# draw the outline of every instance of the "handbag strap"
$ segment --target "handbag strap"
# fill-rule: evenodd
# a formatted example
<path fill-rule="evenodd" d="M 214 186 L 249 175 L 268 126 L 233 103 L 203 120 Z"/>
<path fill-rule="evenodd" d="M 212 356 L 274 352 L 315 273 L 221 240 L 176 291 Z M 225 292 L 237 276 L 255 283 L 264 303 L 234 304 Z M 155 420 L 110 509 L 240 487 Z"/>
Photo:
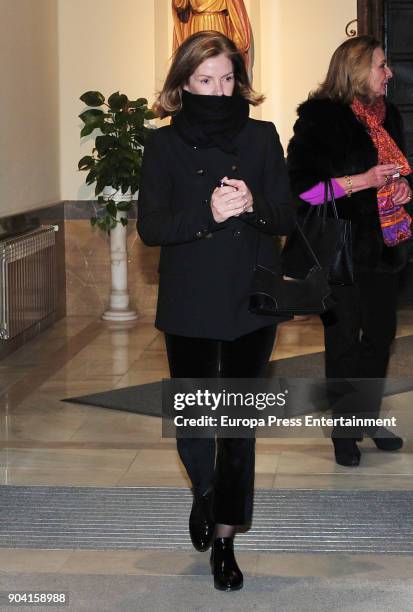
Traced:
<path fill-rule="evenodd" d="M 327 209 L 329 201 L 329 193 L 330 195 L 330 199 L 333 211 L 334 218 L 338 219 L 339 218 L 337 210 L 335 197 L 331 179 L 327 179 L 324 183 L 324 201 L 322 205 L 317 206 L 317 216 L 323 216 L 323 220 L 325 220 L 327 216 Z"/>
<path fill-rule="evenodd" d="M 322 204 L 316 205 L 310 205 L 306 214 L 303 221 L 302 226 L 304 228 L 311 215 L 314 214 L 319 217 L 322 217 L 323 223 L 326 224 L 327 214 L 328 198 L 328 194 L 329 188 L 333 198 L 334 198 L 334 193 L 332 190 L 331 181 L 327 179 L 324 183 L 324 200 Z M 337 213 L 334 199 L 334 204 L 333 211 L 337 217 Z"/>
<path fill-rule="evenodd" d="M 313 259 L 315 264 L 321 269 L 322 267 L 319 260 L 310 243 L 303 231 L 298 222 L 296 222 L 296 231 L 297 229 L 307 247 L 308 250 Z"/>
<path fill-rule="evenodd" d="M 324 183 L 324 199 L 323 203 L 317 206 L 316 205 L 317 212 L 317 216 L 321 217 L 322 216 L 324 224 L 325 222 L 327 217 L 328 195 L 328 184 L 326 180 Z"/>
<path fill-rule="evenodd" d="M 330 194 L 331 204 L 333 208 L 334 216 L 335 218 L 339 218 L 338 215 L 334 191 L 331 178 L 326 181 Z"/>
<path fill-rule="evenodd" d="M 309 253 L 318 269 L 323 269 L 320 262 L 309 241 L 305 235 L 302 228 L 296 220 L 295 226 L 295 230 L 297 230 L 305 244 Z M 255 264 L 254 268 L 256 269 L 259 265 L 258 261 L 259 259 L 260 245 L 261 241 L 261 237 L 260 232 L 257 237 L 257 243 L 255 257 Z"/>

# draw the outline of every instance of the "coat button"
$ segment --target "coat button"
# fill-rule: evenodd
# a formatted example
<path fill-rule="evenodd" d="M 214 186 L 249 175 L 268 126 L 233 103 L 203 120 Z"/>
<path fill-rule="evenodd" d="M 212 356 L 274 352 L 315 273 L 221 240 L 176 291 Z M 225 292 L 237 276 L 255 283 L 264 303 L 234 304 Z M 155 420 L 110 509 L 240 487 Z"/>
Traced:
<path fill-rule="evenodd" d="M 207 232 L 207 230 L 198 230 L 195 235 L 196 237 L 200 238 L 204 237 Z"/>
<path fill-rule="evenodd" d="M 266 224 L 266 220 L 262 219 L 259 219 L 259 224 L 260 222 L 263 226 L 264 225 Z"/>
<path fill-rule="evenodd" d="M 241 231 L 239 230 L 234 230 L 233 233 L 233 237 L 236 239 L 240 237 L 241 235 Z"/>
<path fill-rule="evenodd" d="M 238 169 L 237 164 L 236 166 L 235 164 L 231 166 L 232 171 L 236 172 Z"/>
<path fill-rule="evenodd" d="M 203 169 L 198 169 L 196 172 L 197 175 L 202 176 L 205 174 L 205 170 Z"/>

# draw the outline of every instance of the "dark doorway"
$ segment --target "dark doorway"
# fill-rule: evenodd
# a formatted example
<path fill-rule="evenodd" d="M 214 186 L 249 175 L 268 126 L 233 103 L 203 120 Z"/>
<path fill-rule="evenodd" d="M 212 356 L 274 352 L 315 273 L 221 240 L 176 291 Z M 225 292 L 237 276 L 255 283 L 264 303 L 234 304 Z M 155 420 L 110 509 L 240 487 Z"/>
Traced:
<path fill-rule="evenodd" d="M 383 5 L 383 23 L 384 33 L 383 40 L 388 62 L 394 73 L 394 77 L 390 81 L 388 89 L 388 97 L 398 108 L 403 118 L 407 154 L 410 163 L 413 167 L 413 0 L 384 0 Z M 413 246 L 411 242 L 409 264 L 402 274 L 399 301 L 400 306 L 413 305 Z"/>
<path fill-rule="evenodd" d="M 413 0 L 358 0 L 357 6 L 358 18 L 358 34 L 370 34 L 382 41 L 390 65 L 394 72 L 394 77 L 390 82 L 388 93 L 388 98 L 397 105 L 403 117 L 406 139 L 406 146 L 410 163 L 413 164 Z"/>
<path fill-rule="evenodd" d="M 413 165 L 413 0 L 358 0 L 358 34 L 370 34 L 382 41 L 388 60 L 389 64 L 394 72 L 394 78 L 389 82 L 388 97 L 398 108 L 403 118 L 406 141 L 406 148 L 410 164 Z M 413 244 L 410 250 L 409 264 L 402 273 L 399 301 L 400 307 L 413 306 Z"/>
<path fill-rule="evenodd" d="M 406 140 L 406 146 L 410 163 L 413 166 L 413 0 L 386 0 L 384 4 L 384 43 L 388 61 L 394 73 L 394 78 L 389 82 L 388 97 L 398 108 L 403 116 Z"/>
<path fill-rule="evenodd" d="M 385 0 L 357 0 L 357 19 L 358 25 L 357 29 L 359 35 L 369 34 L 382 41 L 383 40 L 384 24 L 384 6 Z"/>

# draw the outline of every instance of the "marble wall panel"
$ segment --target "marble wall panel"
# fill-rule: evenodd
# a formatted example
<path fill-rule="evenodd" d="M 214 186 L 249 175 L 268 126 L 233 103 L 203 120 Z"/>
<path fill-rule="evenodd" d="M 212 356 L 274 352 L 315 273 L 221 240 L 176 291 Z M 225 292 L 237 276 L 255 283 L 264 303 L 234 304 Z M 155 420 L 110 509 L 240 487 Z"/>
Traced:
<path fill-rule="evenodd" d="M 88 218 L 66 219 L 65 223 L 66 241 L 66 266 L 67 316 L 79 315 L 100 316 L 107 306 L 110 288 L 110 267 L 109 238 L 100 230 L 92 228 Z M 131 304 L 138 312 L 140 318 L 144 317 L 153 320 L 155 313 L 158 284 L 157 268 L 159 256 L 159 248 L 145 247 L 136 233 L 135 219 L 130 219 L 127 230 L 128 262 L 128 281 Z"/>

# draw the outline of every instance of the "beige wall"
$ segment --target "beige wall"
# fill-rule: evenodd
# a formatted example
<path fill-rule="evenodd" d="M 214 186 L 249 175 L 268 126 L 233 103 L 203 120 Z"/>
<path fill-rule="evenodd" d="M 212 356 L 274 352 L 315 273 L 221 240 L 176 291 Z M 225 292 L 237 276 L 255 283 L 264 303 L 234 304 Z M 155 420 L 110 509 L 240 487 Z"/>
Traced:
<path fill-rule="evenodd" d="M 36 208 L 62 199 L 75 200 L 93 197 L 93 189 L 84 186 L 85 174 L 77 172 L 77 163 L 81 156 L 90 152 L 93 136 L 80 143 L 79 133 L 81 125 L 78 115 L 84 108 L 78 97 L 87 89 L 98 89 L 107 95 L 118 89 L 131 97 L 145 96 L 152 102 L 168 68 L 172 39 L 172 20 L 169 0 L 12 0 L 0 0 L 2 15 L 0 26 L 3 50 L 0 56 L 3 96 L 0 118 L 0 186 L 1 192 L 0 215 Z M 253 116 L 274 121 L 285 146 L 290 138 L 297 105 L 324 76 L 332 50 L 345 38 L 344 28 L 347 22 L 356 17 L 357 0 L 244 0 L 253 26 L 255 46 L 254 87 L 266 94 L 267 100 L 262 107 L 253 110 Z"/>
<path fill-rule="evenodd" d="M 131 97 L 144 96 L 153 101 L 155 92 L 161 85 L 168 68 L 172 41 L 172 24 L 170 0 L 26 0 L 0 0 L 2 7 L 1 27 L 9 52 L 0 56 L 4 84 L 6 111 L 1 116 L 3 140 L 0 181 L 3 196 L 0 206 L 0 214 L 35 207 L 61 198 L 70 200 L 87 199 L 93 196 L 93 189 L 84 185 L 85 174 L 77 171 L 77 161 L 91 150 L 92 136 L 80 143 L 79 134 L 81 123 L 78 117 L 83 108 L 78 96 L 88 89 L 97 89 L 107 95 L 119 89 Z M 262 107 L 253 110 L 253 116 L 274 121 L 285 146 L 291 134 L 296 106 L 323 77 L 332 51 L 344 38 L 345 24 L 356 16 L 357 0 L 244 0 L 253 26 L 255 45 L 254 87 L 266 94 L 267 100 Z M 22 123 L 22 116 L 31 118 Z M 58 187 L 60 167 L 60 195 Z"/>
<path fill-rule="evenodd" d="M 296 115 L 295 111 L 298 104 L 307 98 L 309 92 L 324 78 L 332 52 L 346 38 L 345 27 L 349 21 L 357 17 L 357 0 L 249 0 L 260 3 L 261 88 L 268 98 L 262 108 L 262 119 L 274 121 L 280 134 L 284 147 L 288 143 Z"/>
<path fill-rule="evenodd" d="M 155 92 L 161 85 L 169 65 L 172 41 L 171 0 L 98 0 L 99 11 L 95 0 L 57 0 L 59 9 L 59 75 L 61 147 L 61 177 L 62 199 L 75 200 L 93 197 L 93 189 L 84 187 L 85 173 L 79 173 L 76 168 L 80 157 L 90 152 L 93 135 L 80 144 L 79 134 L 81 123 L 77 116 L 83 107 L 78 95 L 89 89 L 97 89 L 106 95 L 119 89 L 131 97 L 144 96 L 153 101 Z M 245 0 L 253 28 L 255 47 L 254 88 L 266 94 L 267 99 L 263 106 L 252 110 L 252 117 L 275 121 L 285 147 L 291 135 L 297 106 L 324 76 L 332 51 L 345 37 L 345 26 L 357 13 L 357 0 Z"/>
<path fill-rule="evenodd" d="M 0 63 L 1 85 L 0 142 L 0 216 L 33 209 L 59 201 L 58 85 L 57 11 L 56 0 L 0 0 L 0 34 L 1 44 Z"/>
<path fill-rule="evenodd" d="M 87 90 L 100 90 L 106 97 L 118 89 L 132 98 L 146 97 L 152 100 L 155 87 L 155 23 L 154 0 L 58 0 L 59 16 L 59 73 L 61 152 L 61 182 L 62 198 L 66 200 L 89 199 L 93 194 L 93 190 L 84 186 L 85 173 L 77 172 L 77 163 L 82 156 L 90 154 L 94 135 L 84 139 L 81 145 L 79 133 L 82 124 L 78 116 L 84 108 L 78 97 Z"/>

